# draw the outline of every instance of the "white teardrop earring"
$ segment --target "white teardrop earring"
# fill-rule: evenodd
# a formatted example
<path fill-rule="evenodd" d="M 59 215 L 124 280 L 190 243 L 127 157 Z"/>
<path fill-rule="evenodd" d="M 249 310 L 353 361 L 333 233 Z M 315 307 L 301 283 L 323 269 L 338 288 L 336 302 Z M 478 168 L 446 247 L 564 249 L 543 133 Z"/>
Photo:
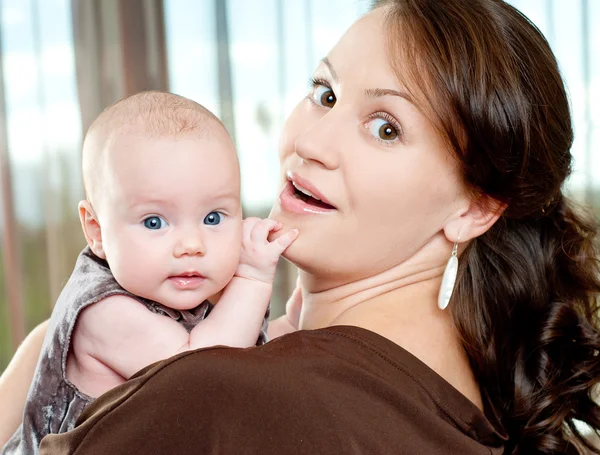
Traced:
<path fill-rule="evenodd" d="M 445 269 L 440 290 L 438 297 L 438 306 L 440 310 L 444 310 L 448 305 L 454 289 L 458 270 L 458 258 L 457 256 L 459 239 L 454 245 L 451 256 Z"/>

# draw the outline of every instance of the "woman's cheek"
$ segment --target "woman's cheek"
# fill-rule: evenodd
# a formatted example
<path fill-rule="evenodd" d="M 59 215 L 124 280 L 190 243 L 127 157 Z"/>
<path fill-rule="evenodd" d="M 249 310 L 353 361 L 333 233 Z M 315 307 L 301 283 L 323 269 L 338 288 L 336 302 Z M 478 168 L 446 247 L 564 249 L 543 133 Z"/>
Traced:
<path fill-rule="evenodd" d="M 298 137 L 302 135 L 304 131 L 310 129 L 312 118 L 311 112 L 311 107 L 308 100 L 303 100 L 293 110 L 288 117 L 283 127 L 280 142 L 279 154 L 281 162 L 295 151 L 295 144 Z"/>
<path fill-rule="evenodd" d="M 287 156 L 294 152 L 294 142 L 292 132 L 292 127 L 289 118 L 285 125 L 280 138 L 279 147 L 279 155 L 280 163 L 283 163 Z"/>

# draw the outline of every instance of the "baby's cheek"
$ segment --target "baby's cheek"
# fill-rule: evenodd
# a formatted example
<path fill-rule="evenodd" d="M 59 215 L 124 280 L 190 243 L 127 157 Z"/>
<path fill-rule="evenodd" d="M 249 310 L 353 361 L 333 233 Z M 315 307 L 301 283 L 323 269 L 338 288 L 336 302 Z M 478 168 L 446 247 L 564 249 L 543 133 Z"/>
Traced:
<path fill-rule="evenodd" d="M 237 248 L 233 247 L 229 249 L 227 261 L 227 269 L 231 272 L 232 276 L 239 263 L 241 252 L 241 245 Z"/>
<path fill-rule="evenodd" d="M 239 262 L 240 257 L 241 247 L 236 247 L 231 243 L 230 246 L 222 250 L 219 256 L 218 264 L 216 266 L 219 270 L 219 274 L 226 284 L 231 278 L 234 274 Z"/>
<path fill-rule="evenodd" d="M 164 264 L 164 259 L 157 258 L 151 245 L 147 245 L 146 248 L 139 248 L 136 242 L 121 238 L 120 241 L 113 245 L 111 249 L 111 256 L 108 261 L 114 276 L 118 283 L 128 291 L 146 298 L 155 283 L 160 270 L 161 264 Z"/>

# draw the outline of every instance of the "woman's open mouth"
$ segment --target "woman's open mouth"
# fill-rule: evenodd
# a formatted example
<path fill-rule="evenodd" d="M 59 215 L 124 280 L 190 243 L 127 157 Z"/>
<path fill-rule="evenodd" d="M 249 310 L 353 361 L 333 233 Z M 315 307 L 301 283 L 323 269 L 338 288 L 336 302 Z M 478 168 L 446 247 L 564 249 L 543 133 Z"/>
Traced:
<path fill-rule="evenodd" d="M 293 196 L 301 200 L 309 205 L 326 209 L 334 209 L 334 207 L 329 204 L 324 202 L 302 187 L 298 184 L 291 182 L 294 187 L 294 194 Z"/>
<path fill-rule="evenodd" d="M 280 194 L 279 201 L 283 210 L 295 213 L 304 214 L 318 214 L 331 213 L 337 210 L 334 206 L 322 200 L 298 183 L 293 181 L 288 181 Z"/>

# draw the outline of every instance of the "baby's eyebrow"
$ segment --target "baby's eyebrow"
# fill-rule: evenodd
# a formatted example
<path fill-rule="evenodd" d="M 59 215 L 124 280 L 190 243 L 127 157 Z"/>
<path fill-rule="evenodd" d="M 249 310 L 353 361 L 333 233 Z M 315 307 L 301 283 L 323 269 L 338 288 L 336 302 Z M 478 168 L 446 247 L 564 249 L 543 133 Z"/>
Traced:
<path fill-rule="evenodd" d="M 240 200 L 240 196 L 236 194 L 228 193 L 224 193 L 220 194 L 210 195 L 209 199 L 211 200 L 218 201 L 231 201 L 236 202 Z"/>
<path fill-rule="evenodd" d="M 156 198 L 150 199 L 143 199 L 138 197 L 132 201 L 128 206 L 129 209 L 137 208 L 147 206 L 172 206 L 174 205 L 173 201 L 166 199 L 160 199 Z"/>

